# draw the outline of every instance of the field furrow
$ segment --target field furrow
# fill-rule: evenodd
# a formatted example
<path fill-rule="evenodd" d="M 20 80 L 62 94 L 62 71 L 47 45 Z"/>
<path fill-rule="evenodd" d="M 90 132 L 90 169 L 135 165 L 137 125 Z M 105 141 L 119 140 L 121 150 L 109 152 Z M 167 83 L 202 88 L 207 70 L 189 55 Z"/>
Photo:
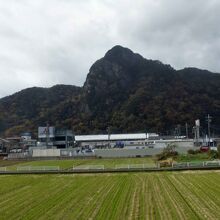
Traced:
<path fill-rule="evenodd" d="M 114 219 L 118 220 L 125 219 L 133 220 L 140 219 L 146 220 L 169 219 L 187 220 L 196 219 L 209 219 L 214 220 L 220 219 L 220 177 L 219 172 L 206 172 L 197 171 L 189 173 L 185 172 L 141 173 L 102 174 L 68 175 L 38 175 L 0 176 L 0 220 L 12 220 L 16 219 L 33 220 L 54 220 L 58 219 L 63 220 L 75 219 L 84 220 L 103 220 Z"/>
<path fill-rule="evenodd" d="M 179 195 L 175 188 L 171 185 L 169 181 L 166 177 L 166 175 L 164 175 L 158 178 L 161 183 L 162 190 L 165 192 L 165 195 L 167 199 L 167 201 L 170 206 L 170 211 L 172 214 L 172 218 L 174 218 L 182 220 L 186 219 L 190 219 L 193 217 L 195 217 L 185 202 Z"/>
<path fill-rule="evenodd" d="M 191 183 L 193 182 L 187 182 L 185 176 L 179 175 L 177 177 L 177 174 L 174 178 L 174 176 L 170 176 L 170 180 L 171 178 L 173 181 L 173 185 L 176 185 L 176 190 L 178 190 L 181 194 L 185 201 L 191 209 L 197 216 L 198 218 L 205 219 L 219 219 L 214 215 L 216 214 L 212 213 L 208 204 L 206 201 L 206 198 L 205 198 L 200 195 L 199 196 L 198 189 Z"/>

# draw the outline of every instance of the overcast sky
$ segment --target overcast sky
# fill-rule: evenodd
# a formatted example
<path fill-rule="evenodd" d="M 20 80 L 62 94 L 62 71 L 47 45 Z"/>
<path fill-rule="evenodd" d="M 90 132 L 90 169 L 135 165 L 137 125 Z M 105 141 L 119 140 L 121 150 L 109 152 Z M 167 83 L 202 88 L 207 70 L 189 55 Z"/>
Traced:
<path fill-rule="evenodd" d="M 105 54 L 107 50 L 118 44 L 127 47 L 149 59 L 157 59 L 170 64 L 177 69 L 183 68 L 187 66 L 194 66 L 199 68 L 208 69 L 215 72 L 220 72 L 220 0 L 214 0 L 99 0 L 0 0 L 0 97 L 4 96 L 28 87 L 37 86 L 47 87 L 56 84 L 72 84 L 82 86 L 91 65 Z"/>

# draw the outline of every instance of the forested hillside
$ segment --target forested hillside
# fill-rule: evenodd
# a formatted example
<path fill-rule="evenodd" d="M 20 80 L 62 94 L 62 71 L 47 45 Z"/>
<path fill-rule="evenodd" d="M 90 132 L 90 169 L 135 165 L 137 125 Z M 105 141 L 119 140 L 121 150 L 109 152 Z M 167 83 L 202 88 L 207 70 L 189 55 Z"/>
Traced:
<path fill-rule="evenodd" d="M 74 128 L 76 134 L 106 132 L 106 128 L 110 125 L 112 132 L 134 132 L 147 131 L 167 133 L 179 124 L 183 126 L 186 122 L 192 126 L 195 119 L 200 118 L 203 122 L 208 113 L 213 116 L 213 126 L 218 126 L 220 123 L 220 74 L 212 73 L 208 71 L 194 68 L 186 68 L 178 71 L 174 69 L 169 65 L 165 65 L 159 61 L 148 60 L 126 48 L 119 46 L 115 46 L 106 53 L 104 57 L 94 63 L 90 69 L 85 82 L 82 88 L 73 86 L 59 85 L 47 89 L 43 88 L 30 88 L 4 98 L 0 100 L 0 131 L 6 135 L 10 135 L 29 130 L 36 132 L 39 125 L 44 125 L 47 121 L 52 125 L 60 127 Z"/>

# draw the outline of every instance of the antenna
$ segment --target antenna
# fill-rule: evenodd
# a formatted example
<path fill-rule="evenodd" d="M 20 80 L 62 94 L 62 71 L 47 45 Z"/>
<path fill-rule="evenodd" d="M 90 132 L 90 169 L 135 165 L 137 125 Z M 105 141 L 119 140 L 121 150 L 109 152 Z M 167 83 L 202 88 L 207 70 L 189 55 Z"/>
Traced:
<path fill-rule="evenodd" d="M 209 146 L 210 144 L 210 123 L 212 122 L 212 118 L 214 118 L 208 114 L 208 116 L 206 118 L 208 129 L 208 134 Z"/>
<path fill-rule="evenodd" d="M 200 133 L 200 120 L 198 119 L 196 120 L 195 121 L 195 126 L 193 127 L 194 131 L 194 137 L 196 145 L 197 147 L 199 145 Z"/>

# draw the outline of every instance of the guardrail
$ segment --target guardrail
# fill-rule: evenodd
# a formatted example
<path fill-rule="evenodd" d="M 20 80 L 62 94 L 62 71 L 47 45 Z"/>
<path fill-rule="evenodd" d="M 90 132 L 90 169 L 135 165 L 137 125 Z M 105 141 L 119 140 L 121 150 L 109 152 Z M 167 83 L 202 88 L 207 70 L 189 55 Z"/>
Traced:
<path fill-rule="evenodd" d="M 7 167 L 0 167 L 0 172 L 6 172 L 7 171 Z"/>
<path fill-rule="evenodd" d="M 73 166 L 72 169 L 66 170 L 68 169 L 62 169 L 58 166 L 17 166 L 17 170 L 10 170 L 9 168 L 5 167 L 0 167 L 0 174 L 41 174 L 54 173 L 52 174 L 58 173 L 62 174 L 75 173 L 97 173 L 120 172 L 144 172 L 165 171 L 198 170 L 220 169 L 220 160 L 219 161 L 215 161 L 193 162 L 172 163 L 172 166 L 168 167 L 164 167 L 154 166 L 150 164 L 117 164 L 113 167 L 106 167 L 103 165 L 99 165 L 95 164 L 91 165 L 83 165 Z"/>
<path fill-rule="evenodd" d="M 152 165 L 146 164 L 116 164 L 115 167 L 115 169 L 144 169 L 151 168 L 155 168 L 157 167 Z"/>
<path fill-rule="evenodd" d="M 197 167 L 216 167 L 220 166 L 220 161 L 205 161 L 203 162 L 188 162 L 176 163 L 172 163 L 172 167 L 175 168 L 182 168 Z"/>
<path fill-rule="evenodd" d="M 60 167 L 58 166 L 18 166 L 17 169 L 17 171 L 59 171 L 60 169 Z"/>

